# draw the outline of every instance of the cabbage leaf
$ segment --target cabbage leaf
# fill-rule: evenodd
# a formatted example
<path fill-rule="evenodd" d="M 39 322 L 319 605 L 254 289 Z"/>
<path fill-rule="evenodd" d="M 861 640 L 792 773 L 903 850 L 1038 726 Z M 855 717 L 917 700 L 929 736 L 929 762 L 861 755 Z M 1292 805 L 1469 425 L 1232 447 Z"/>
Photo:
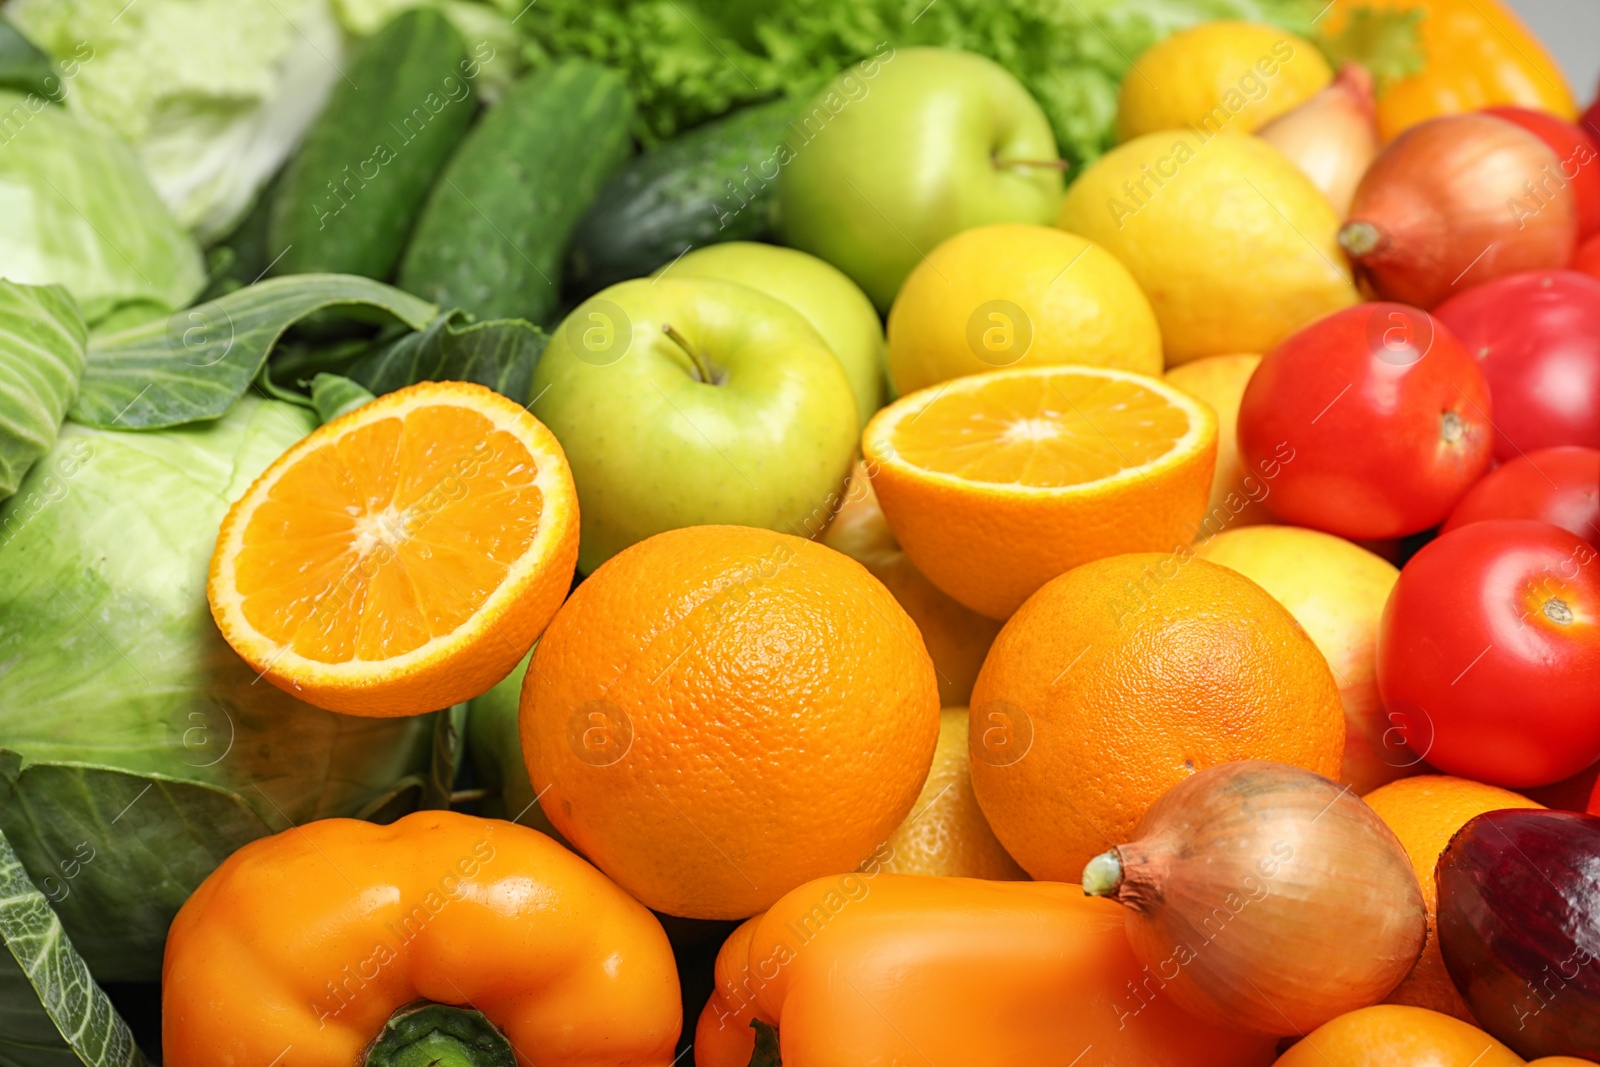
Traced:
<path fill-rule="evenodd" d="M 269 354 L 287 329 L 315 313 L 334 308 L 369 311 L 419 331 L 438 317 L 437 307 L 398 289 L 358 276 L 308 274 L 276 278 L 238 289 L 167 318 L 94 339 L 89 346 L 82 386 L 70 416 L 76 422 L 100 428 L 146 429 L 171 427 L 221 417 L 255 381 Z"/>
<path fill-rule="evenodd" d="M 61 285 L 74 296 L 91 327 L 129 304 L 147 309 L 146 315 L 161 315 L 188 304 L 205 282 L 199 250 L 162 204 L 127 147 L 111 135 L 92 129 L 43 97 L 0 91 L 0 277 L 30 285 Z"/>
<path fill-rule="evenodd" d="M 104 125 L 132 146 L 160 195 L 180 221 L 206 243 L 227 233 L 249 208 L 260 189 L 288 157 L 323 106 L 332 84 L 341 77 L 342 36 L 326 0 L 37 0 L 13 0 L 6 11 L 30 39 L 61 63 L 79 57 L 67 96 L 68 107 Z"/>
<path fill-rule="evenodd" d="M 76 394 L 83 369 L 87 331 L 74 301 L 64 288 L 26 286 L 0 279 L 0 500 L 14 493 L 30 466 L 54 444 L 61 421 Z"/>
<path fill-rule="evenodd" d="M 42 1067 L 46 1064 L 84 1064 L 90 1067 L 144 1067 L 145 1062 L 126 1023 L 118 1015 L 66 935 L 45 894 L 33 884 L 4 834 L 0 834 L 0 940 L 6 952 L 0 953 L 0 995 L 5 997 L 4 1013 L 16 1015 L 0 1033 L 0 1063 Z M 24 982 L 38 999 L 29 1012 L 17 1013 L 16 1002 L 28 1003 L 20 989 Z"/>
<path fill-rule="evenodd" d="M 225 644 L 211 617 L 204 588 L 216 533 L 225 510 L 274 458 L 313 427 L 310 411 L 247 394 L 220 419 L 168 431 L 109 432 L 67 422 L 55 446 L 31 469 L 18 493 L 0 505 L 0 739 L 23 758 L 11 801 L 0 808 L 0 824 L 38 884 L 83 841 L 98 851 L 55 907 L 79 951 L 101 980 L 149 980 L 157 975 L 165 929 L 182 900 L 223 856 L 255 837 L 315 818 L 356 815 L 407 777 L 426 773 L 431 718 L 368 719 L 323 712 L 264 682 Z"/>

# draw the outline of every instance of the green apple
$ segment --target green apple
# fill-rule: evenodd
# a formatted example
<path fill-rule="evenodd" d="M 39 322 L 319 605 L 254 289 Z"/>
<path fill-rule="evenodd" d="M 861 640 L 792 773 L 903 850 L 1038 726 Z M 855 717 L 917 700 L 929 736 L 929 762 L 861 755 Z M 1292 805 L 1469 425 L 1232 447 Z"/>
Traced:
<path fill-rule="evenodd" d="M 584 301 L 555 331 L 534 372 L 531 411 L 554 432 L 566 453 L 577 488 L 580 513 L 579 568 L 586 574 L 626 547 L 657 533 L 702 523 L 746 525 L 806 536 L 845 479 L 860 436 L 851 384 L 826 342 L 797 310 L 753 288 L 721 280 L 662 277 L 621 282 Z"/>
<path fill-rule="evenodd" d="M 829 261 L 860 285 L 880 310 L 887 311 L 905 277 L 923 256 L 950 235 L 976 226 L 999 222 L 1054 223 L 1064 187 L 1053 132 L 1043 111 L 1014 76 L 989 59 L 962 51 L 925 48 L 890 49 L 843 72 L 792 125 L 787 155 L 781 155 L 776 206 L 778 231 L 785 243 Z"/>
<path fill-rule="evenodd" d="M 840 271 L 818 258 L 790 248 L 752 242 L 731 242 L 707 246 L 687 254 L 659 273 L 670 273 L 674 278 L 693 277 L 720 279 L 740 283 L 777 298 L 801 313 L 824 339 L 844 369 L 854 394 L 860 425 L 864 425 L 883 403 L 886 361 L 884 329 L 878 313 L 861 289 Z"/>

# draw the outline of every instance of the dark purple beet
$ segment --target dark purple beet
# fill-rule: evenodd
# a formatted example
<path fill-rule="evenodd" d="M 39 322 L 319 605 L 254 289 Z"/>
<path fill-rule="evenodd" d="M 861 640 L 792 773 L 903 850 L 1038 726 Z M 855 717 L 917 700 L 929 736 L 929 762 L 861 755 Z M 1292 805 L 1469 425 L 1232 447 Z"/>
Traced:
<path fill-rule="evenodd" d="M 1452 839 L 1437 865 L 1439 943 L 1447 969 L 1481 1026 L 1525 1058 L 1561 1055 L 1600 1059 L 1600 817 L 1569 812 L 1519 809 L 1494 811 L 1473 818 Z"/>

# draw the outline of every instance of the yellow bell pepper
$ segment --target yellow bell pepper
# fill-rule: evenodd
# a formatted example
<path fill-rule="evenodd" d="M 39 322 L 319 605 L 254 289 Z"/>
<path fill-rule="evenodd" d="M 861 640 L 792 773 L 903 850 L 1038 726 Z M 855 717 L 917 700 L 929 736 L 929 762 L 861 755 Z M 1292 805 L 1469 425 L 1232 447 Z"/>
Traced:
<path fill-rule="evenodd" d="M 681 1001 L 671 947 L 656 917 L 588 863 L 536 831 L 507 822 L 429 810 L 380 826 L 349 819 L 324 820 L 253 842 L 226 860 L 187 900 L 170 928 L 163 969 L 163 1048 L 166 1067 L 511 1067 L 529 1063 L 545 1067 L 670 1067 L 681 1026 Z"/>

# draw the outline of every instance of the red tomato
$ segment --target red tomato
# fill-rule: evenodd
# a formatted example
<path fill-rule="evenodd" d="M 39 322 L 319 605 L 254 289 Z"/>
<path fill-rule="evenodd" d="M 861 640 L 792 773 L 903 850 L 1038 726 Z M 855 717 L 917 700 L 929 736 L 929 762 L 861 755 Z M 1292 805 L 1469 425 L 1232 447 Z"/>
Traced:
<path fill-rule="evenodd" d="M 1591 792 L 1587 806 L 1587 813 L 1595 815 L 1600 815 L 1600 780 L 1597 780 L 1594 790 Z"/>
<path fill-rule="evenodd" d="M 1586 130 L 1545 111 L 1513 106 L 1498 106 L 1484 109 L 1485 112 L 1516 124 L 1539 138 L 1555 152 L 1560 165 L 1560 178 L 1572 184 L 1578 205 L 1579 239 L 1600 231 L 1600 153 L 1594 140 Z"/>
<path fill-rule="evenodd" d="M 1493 397 L 1496 430 L 1495 457 L 1503 463 L 1526 452 L 1562 445 L 1600 447 L 1600 280 L 1572 271 L 1529 271 L 1479 285 L 1445 301 L 1433 312 L 1479 361 Z"/>
<path fill-rule="evenodd" d="M 1575 774 L 1600 759 L 1600 552 L 1583 539 L 1550 524 L 1533 520 L 1492 520 L 1463 526 L 1432 541 L 1405 565 L 1385 608 L 1378 641 L 1377 676 L 1385 711 L 1404 736 L 1433 739 L 1421 757 L 1445 773 L 1514 788 L 1548 784 Z"/>
<path fill-rule="evenodd" d="M 1596 235 L 1582 243 L 1575 254 L 1571 269 L 1593 277 L 1600 278 L 1600 235 Z"/>
<path fill-rule="evenodd" d="M 1368 303 L 1336 312 L 1293 334 L 1265 357 L 1245 388 L 1238 419 L 1239 452 L 1250 469 L 1279 469 L 1266 507 L 1288 522 L 1360 540 L 1399 538 L 1437 525 L 1488 467 L 1492 445 L 1489 391 L 1480 369 L 1451 333 L 1426 312 L 1400 303 Z"/>
<path fill-rule="evenodd" d="M 1600 450 L 1571 446 L 1540 450 L 1517 458 L 1489 473 L 1466 493 L 1440 531 L 1444 533 L 1473 522 L 1496 519 L 1533 518 L 1557 525 L 1600 547 Z"/>
<path fill-rule="evenodd" d="M 1527 798 L 1552 809 L 1579 812 L 1585 811 L 1594 790 L 1600 778 L 1600 764 L 1596 764 L 1570 777 L 1544 786 L 1523 788 L 1519 792 Z"/>

